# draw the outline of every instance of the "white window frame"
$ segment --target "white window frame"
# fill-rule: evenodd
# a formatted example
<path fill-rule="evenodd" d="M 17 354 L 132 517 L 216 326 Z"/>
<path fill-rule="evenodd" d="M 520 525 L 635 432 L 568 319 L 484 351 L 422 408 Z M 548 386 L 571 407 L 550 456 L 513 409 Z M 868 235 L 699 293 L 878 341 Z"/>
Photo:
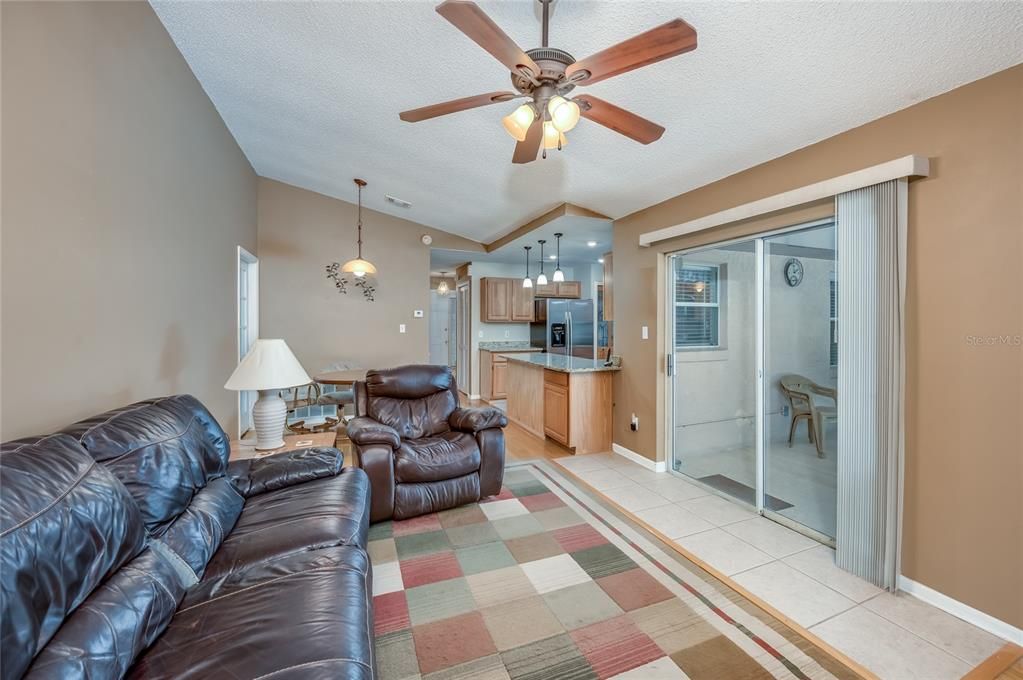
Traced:
<path fill-rule="evenodd" d="M 712 307 L 718 309 L 717 322 L 717 344 L 711 345 L 678 345 L 677 326 L 672 341 L 676 352 L 724 350 L 723 335 L 723 318 L 724 313 L 722 273 L 723 265 L 719 264 L 700 263 L 694 262 L 687 263 L 682 261 L 682 270 L 689 268 L 693 269 L 716 270 L 716 302 L 710 303 L 697 303 L 674 300 L 674 308 L 677 320 L 677 310 L 681 307 Z"/>
<path fill-rule="evenodd" d="M 237 249 L 236 288 L 236 342 L 237 360 L 240 362 L 259 336 L 259 259 L 239 245 Z M 238 436 L 240 440 L 251 427 L 251 409 L 258 395 L 255 391 L 239 391 L 237 400 L 238 418 Z M 242 299 L 242 283 L 243 270 L 246 277 L 246 300 Z M 244 320 L 246 329 L 246 344 L 243 345 L 241 334 Z"/>

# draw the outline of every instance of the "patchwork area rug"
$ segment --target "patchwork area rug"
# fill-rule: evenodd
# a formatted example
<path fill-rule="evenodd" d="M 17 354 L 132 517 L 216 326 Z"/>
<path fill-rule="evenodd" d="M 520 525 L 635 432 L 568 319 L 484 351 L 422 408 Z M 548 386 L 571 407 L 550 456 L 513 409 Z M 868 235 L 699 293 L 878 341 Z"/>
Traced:
<path fill-rule="evenodd" d="M 766 678 L 858 678 L 829 654 L 778 621 L 543 462 L 509 466 L 501 495 L 481 503 L 404 521 L 382 523 L 371 526 L 369 550 L 373 562 L 375 625 L 378 669 L 383 680 L 425 679 L 430 680 L 580 680 L 612 678 L 643 680 L 693 679 L 740 680 Z"/>

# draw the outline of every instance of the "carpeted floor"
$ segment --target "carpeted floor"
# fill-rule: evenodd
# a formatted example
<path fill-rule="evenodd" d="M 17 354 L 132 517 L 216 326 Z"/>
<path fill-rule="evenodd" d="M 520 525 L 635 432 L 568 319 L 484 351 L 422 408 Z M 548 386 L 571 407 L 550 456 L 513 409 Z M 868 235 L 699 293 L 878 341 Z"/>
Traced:
<path fill-rule="evenodd" d="M 617 512 L 582 490 L 544 462 L 509 467 L 501 495 L 482 503 L 405 521 L 381 523 L 371 527 L 369 548 L 374 570 L 374 602 L 378 668 L 383 679 L 578 680 L 595 678 L 752 680 L 762 678 L 851 678 L 858 677 L 826 652 L 770 616 Z"/>

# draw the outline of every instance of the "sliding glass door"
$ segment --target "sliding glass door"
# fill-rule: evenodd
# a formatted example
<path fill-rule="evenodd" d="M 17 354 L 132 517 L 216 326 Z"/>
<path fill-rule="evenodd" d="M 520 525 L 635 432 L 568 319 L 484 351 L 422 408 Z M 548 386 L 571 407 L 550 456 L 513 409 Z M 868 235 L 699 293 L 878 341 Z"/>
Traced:
<path fill-rule="evenodd" d="M 670 371 L 671 469 L 721 495 L 757 509 L 765 515 L 828 542 L 835 536 L 837 432 L 837 301 L 835 277 L 837 263 L 834 226 L 829 222 L 669 256 L 669 325 L 667 353 Z"/>

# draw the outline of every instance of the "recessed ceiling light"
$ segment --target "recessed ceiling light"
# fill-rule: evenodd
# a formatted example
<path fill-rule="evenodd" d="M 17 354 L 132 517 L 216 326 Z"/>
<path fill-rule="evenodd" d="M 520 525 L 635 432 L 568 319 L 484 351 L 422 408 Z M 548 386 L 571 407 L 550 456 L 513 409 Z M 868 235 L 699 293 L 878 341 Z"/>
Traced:
<path fill-rule="evenodd" d="M 603 264 L 605 260 L 603 259 L 605 258 L 598 258 L 597 262 L 601 264 Z"/>
<path fill-rule="evenodd" d="M 587 241 L 587 246 L 592 248 L 593 247 L 594 247 L 598 244 L 596 243 L 598 242 L 590 240 L 592 241 Z"/>

